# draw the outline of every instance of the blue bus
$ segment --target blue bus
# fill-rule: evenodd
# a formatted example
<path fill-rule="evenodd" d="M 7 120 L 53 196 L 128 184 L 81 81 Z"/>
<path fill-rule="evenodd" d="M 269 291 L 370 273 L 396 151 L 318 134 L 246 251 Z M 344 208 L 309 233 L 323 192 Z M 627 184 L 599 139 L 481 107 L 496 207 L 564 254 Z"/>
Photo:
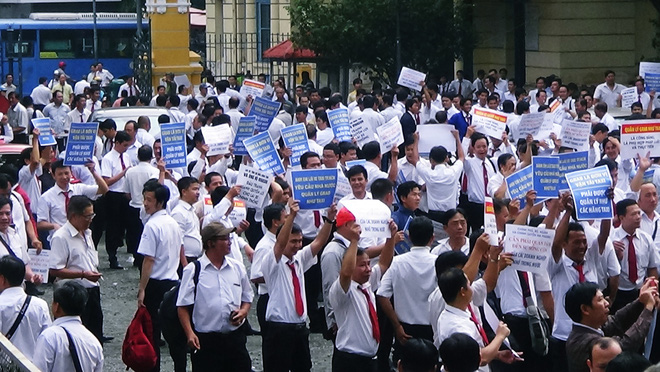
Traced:
<path fill-rule="evenodd" d="M 43 76 L 50 80 L 61 61 L 66 63 L 65 71 L 69 78 L 78 81 L 89 73 L 90 65 L 95 62 L 94 55 L 93 19 L 91 13 L 32 13 L 28 19 L 0 19 L 0 74 L 4 82 L 5 75 L 11 73 L 14 77 L 14 84 L 22 89 L 22 94 L 29 94 L 38 83 L 38 79 Z M 111 72 L 116 78 L 132 73 L 131 64 L 133 56 L 134 37 L 136 33 L 137 25 L 136 15 L 129 13 L 97 13 L 98 60 L 102 62 L 105 69 Z M 143 20 L 143 31 L 148 32 L 149 26 L 147 20 Z"/>

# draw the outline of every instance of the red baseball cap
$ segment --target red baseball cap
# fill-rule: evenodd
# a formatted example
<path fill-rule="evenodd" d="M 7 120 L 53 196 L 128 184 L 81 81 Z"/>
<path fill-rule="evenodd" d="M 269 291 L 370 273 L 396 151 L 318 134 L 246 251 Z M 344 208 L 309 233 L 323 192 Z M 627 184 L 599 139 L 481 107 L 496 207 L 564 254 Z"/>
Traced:
<path fill-rule="evenodd" d="M 59 67 L 61 68 L 67 65 L 66 64 L 64 61 L 60 61 L 59 63 Z"/>
<path fill-rule="evenodd" d="M 353 213 L 349 211 L 346 207 L 343 207 L 338 213 L 336 217 L 336 227 L 340 227 L 347 223 L 352 221 L 356 221 L 356 218 Z"/>

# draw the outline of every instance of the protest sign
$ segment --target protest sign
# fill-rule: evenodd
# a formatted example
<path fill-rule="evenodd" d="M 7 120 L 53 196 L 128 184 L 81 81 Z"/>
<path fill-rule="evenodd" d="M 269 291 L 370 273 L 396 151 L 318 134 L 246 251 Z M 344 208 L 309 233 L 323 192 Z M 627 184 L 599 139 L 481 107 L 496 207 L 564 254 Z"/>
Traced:
<path fill-rule="evenodd" d="M 518 132 L 521 138 L 525 138 L 527 134 L 531 134 L 533 136 L 537 136 L 539 132 L 543 126 L 545 121 L 546 112 L 534 112 L 536 113 L 522 114 L 518 128 Z"/>
<path fill-rule="evenodd" d="M 397 84 L 417 91 L 422 91 L 422 87 L 419 83 L 426 80 L 426 74 L 406 67 L 402 67 L 398 79 Z"/>
<path fill-rule="evenodd" d="M 522 225 L 507 224 L 505 228 L 506 232 L 506 238 L 504 242 L 504 252 L 513 254 L 513 263 L 511 267 L 516 270 L 522 271 L 526 271 L 539 274 L 547 274 L 546 267 L 548 261 L 551 257 L 555 230 Z"/>
<path fill-rule="evenodd" d="M 497 138 L 501 138 L 503 133 L 506 129 L 507 115 L 501 112 L 494 110 L 478 108 L 473 108 L 472 123 L 475 127 L 476 131 L 485 135 Z"/>
<path fill-rule="evenodd" d="M 343 206 L 347 208 L 356 218 L 356 222 L 361 226 L 361 237 L 374 238 L 387 238 L 391 236 L 388 225 L 391 218 L 391 211 L 386 205 L 378 200 L 355 200 L 346 200 L 342 202 Z"/>
<path fill-rule="evenodd" d="M 639 65 L 639 74 L 642 78 L 646 79 L 649 73 L 658 74 L 660 74 L 660 63 L 656 62 L 640 62 Z"/>
<path fill-rule="evenodd" d="M 610 173 L 606 165 L 598 167 L 574 172 L 566 174 L 567 182 L 573 196 L 578 221 L 579 220 L 588 220 L 592 219 L 596 220 L 609 219 L 613 218 L 613 203 L 607 196 L 607 190 L 612 184 Z"/>
<path fill-rule="evenodd" d="M 354 137 L 361 149 L 364 144 L 376 140 L 376 136 L 371 125 L 367 123 L 360 117 L 355 119 L 350 122 L 352 139 Z"/>
<path fill-rule="evenodd" d="M 256 168 L 240 164 L 239 173 L 237 178 L 236 185 L 241 185 L 241 190 L 239 195 L 241 200 L 245 201 L 247 207 L 256 208 L 263 208 L 263 202 L 268 193 L 268 190 L 273 177 L 269 172 L 262 171 Z"/>
<path fill-rule="evenodd" d="M 452 153 L 456 152 L 456 140 L 451 130 L 455 129 L 453 125 L 441 124 L 426 124 L 417 126 L 417 131 L 419 135 L 418 149 L 420 154 L 428 155 L 433 147 L 438 146 L 443 146 L 447 151 Z"/>
<path fill-rule="evenodd" d="M 286 147 L 292 149 L 292 153 L 290 160 L 292 166 L 296 166 L 300 165 L 300 156 L 309 151 L 309 144 L 306 129 L 304 124 L 297 124 L 290 126 L 281 129 L 281 136 Z"/>
<path fill-rule="evenodd" d="M 378 136 L 380 145 L 381 154 L 384 154 L 391 150 L 394 147 L 398 146 L 404 142 L 402 127 L 400 122 L 397 116 L 395 116 L 386 123 L 376 128 Z"/>
<path fill-rule="evenodd" d="M 343 171 L 341 169 L 337 169 L 338 174 L 336 187 L 335 191 L 334 202 L 337 203 L 341 199 L 346 196 L 352 193 L 352 189 L 350 185 L 349 180 L 342 174 L 338 173 Z"/>
<path fill-rule="evenodd" d="M 660 120 L 655 119 L 645 120 L 626 121 L 621 124 L 621 154 L 622 159 L 632 159 L 636 158 L 637 154 L 644 156 L 649 152 L 651 157 L 660 157 Z"/>
<path fill-rule="evenodd" d="M 291 171 L 291 176 L 293 195 L 294 199 L 299 201 L 300 209 L 313 209 L 315 210 L 330 207 L 334 200 L 338 177 L 336 169 L 315 169 L 311 170 L 295 170 Z"/>
<path fill-rule="evenodd" d="M 633 86 L 634 87 L 627 88 L 621 91 L 622 101 L 621 100 L 622 107 L 626 108 L 630 108 L 633 103 L 638 101 L 638 99 L 637 88 Z"/>
<path fill-rule="evenodd" d="M 224 125 L 210 126 L 205 126 L 201 128 L 205 143 L 209 148 L 206 156 L 223 155 L 229 153 L 229 144 L 231 143 L 232 135 L 231 126 L 223 124 Z"/>
<path fill-rule="evenodd" d="M 366 159 L 358 159 L 354 160 L 346 161 L 346 168 L 349 169 L 354 166 L 356 165 L 360 165 L 364 166 L 366 162 Z"/>
<path fill-rule="evenodd" d="M 255 80 L 245 79 L 240 89 L 239 93 L 244 97 L 251 96 L 255 98 L 263 96 L 263 92 L 266 84 Z"/>
<path fill-rule="evenodd" d="M 166 124 L 161 124 L 162 157 L 168 168 L 172 168 L 187 167 L 186 135 L 185 123 L 170 123 Z"/>
<path fill-rule="evenodd" d="M 277 114 L 279 110 L 281 103 L 260 97 L 257 97 L 253 102 L 250 110 L 248 114 L 256 117 L 255 129 L 259 132 L 264 132 L 268 129 L 273 119 Z"/>
<path fill-rule="evenodd" d="M 256 122 L 256 116 L 248 116 L 246 117 L 240 117 L 238 125 L 233 144 L 233 155 L 248 155 L 247 151 L 242 141 L 253 136 L 254 134 L 254 129 Z"/>
<path fill-rule="evenodd" d="M 589 141 L 592 124 L 589 122 L 585 122 L 569 120 L 564 120 L 562 123 L 562 129 L 561 134 L 562 146 L 572 148 L 578 151 L 588 151 L 590 146 Z"/>
<path fill-rule="evenodd" d="M 652 91 L 656 91 L 656 92 L 660 91 L 660 73 L 646 73 L 646 75 L 644 78 L 645 86 L 645 90 L 647 93 Z"/>
<path fill-rule="evenodd" d="M 534 182 L 533 177 L 532 166 L 530 165 L 512 174 L 505 179 L 510 198 L 513 200 L 518 199 L 524 201 L 526 196 L 527 192 L 534 189 Z"/>
<path fill-rule="evenodd" d="M 559 160 L 559 181 L 558 190 L 568 190 L 568 185 L 566 181 L 565 174 L 588 168 L 588 151 L 583 151 L 581 152 L 571 152 L 555 155 Z"/>
<path fill-rule="evenodd" d="M 548 157 L 536 156 L 532 158 L 532 171 L 533 175 L 534 189 L 537 193 L 537 199 L 546 198 L 554 198 L 558 197 L 559 175 L 559 159 L 556 157 Z"/>
<path fill-rule="evenodd" d="M 38 255 L 37 253 L 37 249 L 29 248 L 27 251 L 30 260 L 29 264 L 31 269 L 34 274 L 40 274 L 43 278 L 43 283 L 48 283 L 50 264 L 50 250 L 43 249 Z"/>
<path fill-rule="evenodd" d="M 68 166 L 75 165 L 83 165 L 93 158 L 95 142 L 98 129 L 98 123 L 91 123 L 71 123 L 69 131 L 64 164 Z"/>
<path fill-rule="evenodd" d="M 493 200 L 491 197 L 486 196 L 484 206 L 484 233 L 488 234 L 489 238 L 489 244 L 492 246 L 499 246 L 498 238 L 498 234 L 496 221 L 494 209 Z"/>
<path fill-rule="evenodd" d="M 243 143 L 248 153 L 259 169 L 276 174 L 281 174 L 285 172 L 285 170 L 273 143 L 269 133 L 266 131 L 244 140 Z"/>
<path fill-rule="evenodd" d="M 247 219 L 247 211 L 246 204 L 243 200 L 239 200 L 235 198 L 233 202 L 233 210 L 229 213 L 228 217 L 231 221 L 234 226 L 237 228 L 242 221 Z"/>
<path fill-rule="evenodd" d="M 57 144 L 57 142 L 54 137 L 50 125 L 50 119 L 46 117 L 42 118 L 37 118 L 31 119 L 33 127 L 38 129 L 40 133 L 39 136 L 39 144 L 42 146 L 51 146 Z"/>
<path fill-rule="evenodd" d="M 351 127 L 349 119 L 349 114 L 347 109 L 343 108 L 339 108 L 327 112 L 328 120 L 332 129 L 336 139 L 340 142 L 345 141 L 352 141 Z"/>
<path fill-rule="evenodd" d="M 652 168 L 645 171 L 643 177 L 643 183 L 653 183 L 653 180 L 656 168 Z"/>
<path fill-rule="evenodd" d="M 554 99 L 550 105 L 549 104 L 550 112 L 552 113 L 556 113 L 558 109 L 562 106 L 562 103 L 560 99 Z"/>

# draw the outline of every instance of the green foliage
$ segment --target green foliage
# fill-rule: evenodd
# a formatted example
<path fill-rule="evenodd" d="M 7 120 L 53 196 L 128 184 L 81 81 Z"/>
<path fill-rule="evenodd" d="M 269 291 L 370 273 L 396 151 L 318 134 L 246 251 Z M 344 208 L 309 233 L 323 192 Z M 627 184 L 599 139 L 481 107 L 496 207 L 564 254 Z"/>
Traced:
<path fill-rule="evenodd" d="M 359 66 L 372 69 L 376 74 L 387 81 L 395 81 L 398 74 L 396 63 L 397 13 L 399 17 L 400 40 L 402 65 L 423 71 L 442 73 L 450 66 L 455 58 L 460 58 L 464 52 L 472 49 L 474 42 L 472 25 L 464 19 L 471 6 L 460 1 L 444 0 L 292 0 L 289 9 L 292 25 L 292 40 L 299 47 L 310 49 L 331 62 L 345 66 Z"/>

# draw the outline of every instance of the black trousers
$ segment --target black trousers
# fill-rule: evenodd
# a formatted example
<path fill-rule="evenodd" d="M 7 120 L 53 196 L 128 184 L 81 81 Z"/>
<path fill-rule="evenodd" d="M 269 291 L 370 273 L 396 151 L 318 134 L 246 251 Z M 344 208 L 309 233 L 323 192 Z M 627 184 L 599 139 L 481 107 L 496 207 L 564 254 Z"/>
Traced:
<path fill-rule="evenodd" d="M 160 321 L 158 313 L 158 310 L 165 293 L 177 284 L 177 282 L 173 280 L 163 280 L 149 279 L 145 291 L 144 304 L 148 311 L 151 317 L 153 330 L 153 340 L 152 344 L 156 345 L 155 349 L 158 359 L 157 366 L 151 371 L 160 371 L 160 349 L 158 346 L 160 342 L 161 330 Z"/>
<path fill-rule="evenodd" d="M 295 324 L 274 322 L 268 322 L 268 331 L 263 338 L 263 360 L 264 372 L 307 372 L 311 371 L 312 365 L 309 344 L 309 331 L 304 323 Z"/>
<path fill-rule="evenodd" d="M 369 357 L 341 351 L 335 348 L 332 357 L 332 372 L 377 372 L 377 365 L 375 357 Z"/>
<path fill-rule="evenodd" d="M 471 233 L 478 230 L 483 227 L 484 223 L 484 203 L 476 203 L 467 201 L 466 206 L 466 211 L 467 215 L 466 217 Z"/>
<path fill-rule="evenodd" d="M 105 238 L 107 252 L 111 263 L 116 262 L 117 258 L 116 257 L 118 248 L 123 245 L 124 236 L 126 231 L 128 208 L 128 200 L 124 193 L 114 192 L 107 192 L 105 195 L 105 200 L 107 215 L 107 226 Z"/>
<path fill-rule="evenodd" d="M 401 322 L 405 332 L 413 338 L 420 338 L 428 340 L 433 342 L 433 328 L 429 325 L 419 325 L 409 324 Z M 402 345 L 395 338 L 394 347 L 393 358 L 393 362 L 396 367 L 400 358 L 401 349 Z"/>
<path fill-rule="evenodd" d="M 504 319 L 511 332 L 509 338 L 512 346 L 515 351 L 523 351 L 524 362 L 516 362 L 507 366 L 507 371 L 515 371 L 524 372 L 528 371 L 543 372 L 548 371 L 548 365 L 547 356 L 541 356 L 534 352 L 532 348 L 528 319 L 525 317 L 516 316 L 509 314 L 505 314 Z"/>
<path fill-rule="evenodd" d="M 564 372 L 568 371 L 568 365 L 566 351 L 566 341 L 560 340 L 550 336 L 549 341 L 549 355 L 552 362 L 552 372 Z"/>
<path fill-rule="evenodd" d="M 251 360 L 246 345 L 247 340 L 245 331 L 240 328 L 230 333 L 196 333 L 200 343 L 200 349 L 192 354 L 192 366 L 193 372 L 219 371 L 242 372 L 251 372 Z"/>
<path fill-rule="evenodd" d="M 90 288 L 86 288 L 88 296 L 88 299 L 85 307 L 81 315 L 81 319 L 84 326 L 102 343 L 103 329 L 103 314 L 101 306 L 100 286 Z"/>
<path fill-rule="evenodd" d="M 163 336 L 167 343 L 170 356 L 172 358 L 175 372 L 187 372 L 187 361 L 188 353 L 187 338 L 181 328 L 177 329 L 176 331 L 172 329 L 173 327 L 165 327 L 161 329 Z"/>
<path fill-rule="evenodd" d="M 28 144 L 28 135 L 24 133 L 14 133 L 14 138 L 11 142 L 11 143 L 18 144 Z"/>
<path fill-rule="evenodd" d="M 92 237 L 95 247 L 98 247 L 98 245 L 106 228 L 106 215 L 105 196 L 99 196 L 93 203 L 94 208 L 95 216 L 90 227 L 92 231 Z"/>
<path fill-rule="evenodd" d="M 250 224 L 249 228 L 245 232 L 245 236 L 248 242 L 251 247 L 255 247 L 264 235 L 261 225 L 263 223 L 255 221 L 255 217 L 256 211 L 254 208 L 247 208 L 247 215 L 246 219 Z"/>
<path fill-rule="evenodd" d="M 126 227 L 126 238 L 127 252 L 132 254 L 134 258 L 134 266 L 138 267 L 141 270 L 143 260 L 143 256 L 137 252 L 137 250 L 144 227 L 141 219 L 140 218 L 140 209 L 132 207 L 129 204 L 127 211 L 128 211 Z"/>
<path fill-rule="evenodd" d="M 319 259 L 318 262 L 311 267 L 304 273 L 305 279 L 305 288 L 307 311 L 310 322 L 310 331 L 314 333 L 322 333 L 327 330 L 324 310 L 318 307 L 318 301 L 322 296 L 322 277 L 320 261 Z M 303 237 L 303 246 L 309 245 L 314 240 Z M 322 250 L 317 256 L 318 258 L 322 254 Z"/>
<path fill-rule="evenodd" d="M 628 304 L 636 300 L 639 296 L 639 290 L 636 289 L 629 291 L 619 289 L 616 295 L 614 302 L 611 307 L 610 311 L 612 315 Z"/>
<path fill-rule="evenodd" d="M 382 309 L 379 301 L 376 301 L 376 307 L 381 335 L 377 355 L 377 367 L 379 372 L 389 372 L 392 370 L 390 356 L 392 349 L 394 334 L 394 330 L 391 322 Z"/>
<path fill-rule="evenodd" d="M 66 150 L 66 146 L 68 137 L 60 137 L 56 139 L 58 150 L 60 152 L 62 152 Z"/>
<path fill-rule="evenodd" d="M 266 320 L 266 314 L 267 306 L 269 298 L 269 294 L 265 293 L 267 294 L 259 295 L 256 306 L 256 312 L 257 318 L 260 328 L 261 333 L 264 338 L 268 328 L 268 323 Z M 263 348 L 263 342 L 262 345 Z"/>

